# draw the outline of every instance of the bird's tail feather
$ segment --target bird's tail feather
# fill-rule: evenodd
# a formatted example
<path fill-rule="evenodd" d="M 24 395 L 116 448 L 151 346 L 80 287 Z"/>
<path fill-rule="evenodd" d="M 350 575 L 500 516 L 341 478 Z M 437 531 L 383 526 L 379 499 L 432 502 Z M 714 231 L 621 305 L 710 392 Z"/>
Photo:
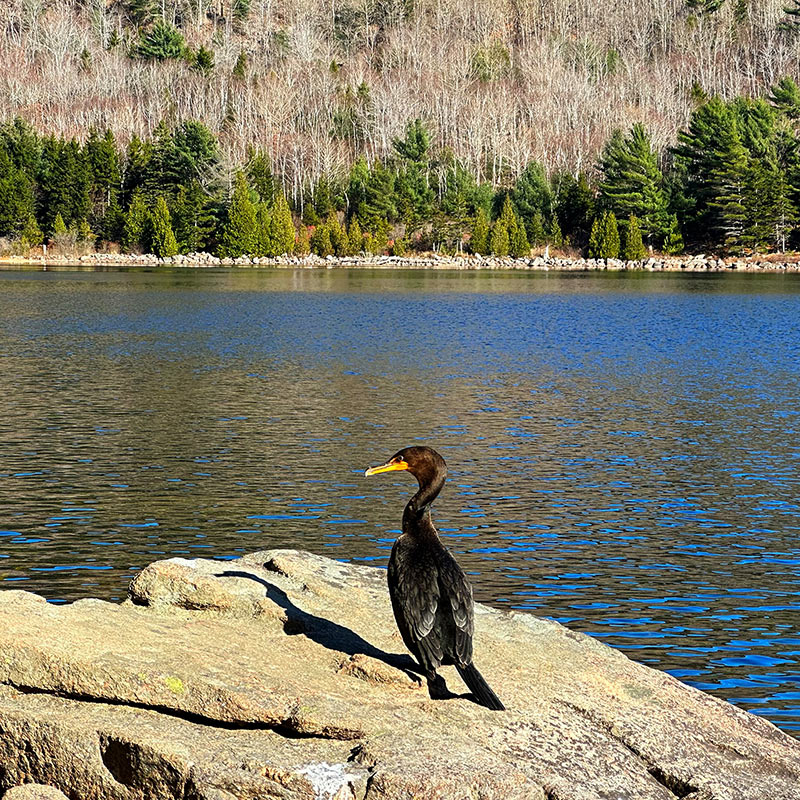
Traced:
<path fill-rule="evenodd" d="M 465 666 L 455 665 L 463 681 L 471 691 L 479 703 L 492 710 L 505 710 L 505 707 L 474 665 L 471 663 Z"/>

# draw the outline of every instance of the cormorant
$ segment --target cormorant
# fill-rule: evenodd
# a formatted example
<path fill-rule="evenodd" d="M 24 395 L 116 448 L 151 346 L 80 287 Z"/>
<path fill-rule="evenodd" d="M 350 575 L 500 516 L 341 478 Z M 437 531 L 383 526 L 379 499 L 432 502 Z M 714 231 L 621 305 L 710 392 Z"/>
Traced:
<path fill-rule="evenodd" d="M 474 612 L 472 588 L 460 566 L 442 543 L 431 519 L 430 507 L 444 485 L 447 472 L 445 461 L 435 450 L 421 445 L 400 450 L 385 464 L 367 469 L 364 476 L 399 470 L 409 471 L 418 481 L 419 489 L 406 505 L 402 521 L 402 532 L 393 546 L 388 568 L 388 585 L 396 621 L 404 642 L 423 668 L 430 687 L 440 686 L 442 681 L 435 670 L 442 664 L 453 664 L 478 702 L 491 710 L 504 710 L 504 706 L 472 662 L 473 650 Z"/>

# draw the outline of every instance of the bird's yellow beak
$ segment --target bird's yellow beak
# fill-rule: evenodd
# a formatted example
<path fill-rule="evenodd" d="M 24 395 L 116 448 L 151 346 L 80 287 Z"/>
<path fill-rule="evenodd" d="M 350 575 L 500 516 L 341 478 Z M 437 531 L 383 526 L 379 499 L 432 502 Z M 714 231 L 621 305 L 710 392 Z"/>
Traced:
<path fill-rule="evenodd" d="M 364 473 L 366 477 L 385 472 L 393 471 L 406 470 L 410 469 L 408 463 L 399 458 L 390 461 L 383 465 L 369 468 Z"/>

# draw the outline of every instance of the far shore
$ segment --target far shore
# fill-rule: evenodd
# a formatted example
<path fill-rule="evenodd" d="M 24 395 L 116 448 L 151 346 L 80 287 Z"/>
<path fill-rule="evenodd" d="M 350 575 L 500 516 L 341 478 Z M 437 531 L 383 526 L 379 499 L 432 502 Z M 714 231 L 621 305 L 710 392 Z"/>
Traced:
<path fill-rule="evenodd" d="M 800 263 L 787 257 L 757 256 L 724 259 L 703 254 L 676 256 L 654 255 L 642 261 L 627 261 L 616 259 L 597 259 L 542 255 L 523 258 L 471 255 L 448 256 L 436 254 L 406 256 L 368 255 L 340 257 L 330 256 L 324 258 L 313 254 L 302 256 L 219 258 L 206 253 L 194 253 L 163 258 L 150 254 L 93 253 L 79 256 L 0 257 L 0 268 L 25 268 L 104 267 L 127 268 L 159 267 L 208 268 L 228 267 L 251 268 L 324 269 L 358 269 L 481 270 L 674 272 L 717 272 L 800 273 Z"/>

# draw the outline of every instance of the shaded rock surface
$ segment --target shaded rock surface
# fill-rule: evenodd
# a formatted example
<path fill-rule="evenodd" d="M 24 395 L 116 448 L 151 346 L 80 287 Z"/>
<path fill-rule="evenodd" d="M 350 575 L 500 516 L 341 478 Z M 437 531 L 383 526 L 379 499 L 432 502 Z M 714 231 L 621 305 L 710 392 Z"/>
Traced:
<path fill-rule="evenodd" d="M 175 559 L 153 563 L 139 574 L 122 606 L 91 599 L 57 607 L 28 592 L 0 591 L 0 791 L 33 781 L 57 787 L 73 800 L 285 798 L 289 800 L 467 800 L 674 800 L 798 800 L 800 796 L 800 744 L 767 722 L 635 662 L 595 640 L 529 614 L 476 608 L 476 663 L 509 710 L 494 713 L 472 703 L 453 668 L 442 670 L 453 697 L 432 701 L 396 631 L 383 572 L 294 551 L 266 551 L 229 562 Z"/>

